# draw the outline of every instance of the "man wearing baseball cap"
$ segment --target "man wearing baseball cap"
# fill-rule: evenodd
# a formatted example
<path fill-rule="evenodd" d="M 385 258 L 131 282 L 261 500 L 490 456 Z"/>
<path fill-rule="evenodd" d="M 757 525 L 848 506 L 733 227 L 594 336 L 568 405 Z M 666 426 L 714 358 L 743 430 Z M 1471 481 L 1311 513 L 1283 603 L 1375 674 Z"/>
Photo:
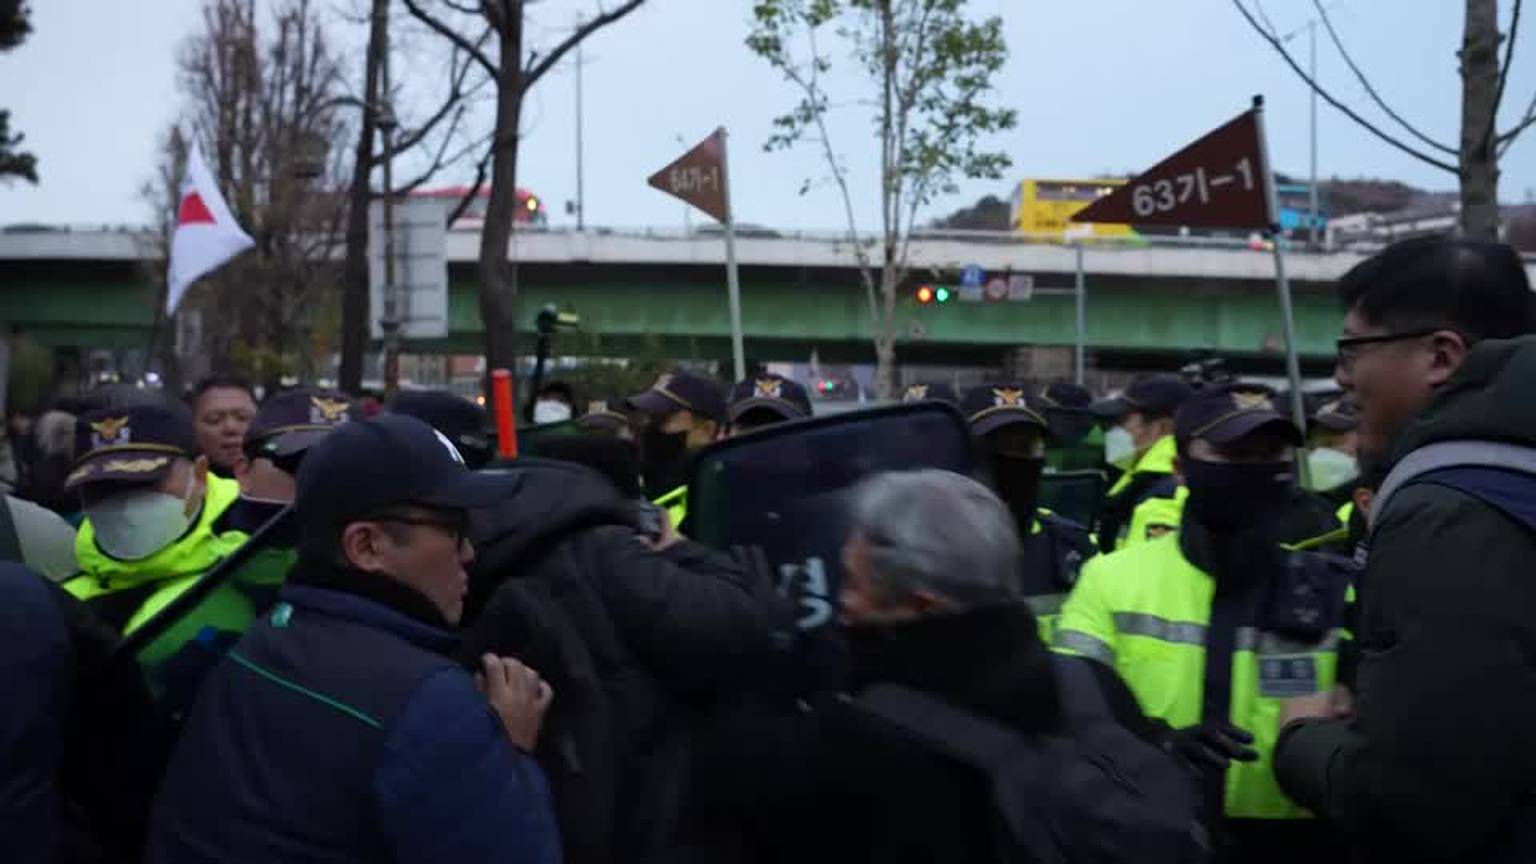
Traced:
<path fill-rule="evenodd" d="M 1176 528 L 1182 504 L 1173 472 L 1175 445 L 1173 434 L 1174 414 L 1193 390 L 1179 375 L 1160 374 L 1138 377 L 1120 395 L 1094 403 L 1091 410 L 1101 421 L 1114 424 L 1105 435 L 1105 462 L 1123 472 L 1108 491 L 1095 531 L 1102 549 L 1108 553 Z"/>
<path fill-rule="evenodd" d="M 64 583 L 65 589 L 91 607 L 102 620 L 129 634 L 247 540 L 244 532 L 219 527 L 219 519 L 239 497 L 238 483 L 210 474 L 207 456 L 197 454 L 191 414 L 183 405 L 172 403 L 135 405 L 97 410 L 82 415 L 77 423 L 76 462 L 65 483 L 66 490 L 78 491 L 85 516 L 76 538 L 76 555 L 81 573 Z"/>
<path fill-rule="evenodd" d="M 966 391 L 959 404 L 992 476 L 994 488 L 1013 514 L 1021 542 L 1022 554 L 1020 594 L 1027 599 L 1040 623 L 1040 633 L 1048 642 L 1062 601 L 1076 579 L 1082 562 L 1097 551 L 1087 528 L 1038 506 L 1041 479 L 1045 466 L 1045 448 L 1050 435 L 1049 425 L 1038 404 L 1029 398 L 1023 383 L 1011 382 L 977 386 Z"/>
<path fill-rule="evenodd" d="M 494 453 L 490 432 L 491 428 L 488 414 L 482 406 L 453 392 L 442 390 L 401 391 L 386 407 L 387 412 L 414 417 L 426 423 L 449 439 L 472 470 L 482 468 L 492 460 Z"/>
<path fill-rule="evenodd" d="M 302 525 L 300 555 L 274 609 L 255 624 L 210 675 L 184 728 L 155 804 L 146 861 L 444 860 L 557 862 L 561 856 L 544 775 L 531 757 L 552 692 L 535 672 L 514 660 L 485 655 L 477 682 L 452 659 L 473 550 L 465 538 L 469 511 L 507 494 L 499 477 L 471 472 L 446 436 L 415 418 L 387 414 L 373 420 L 341 424 L 313 447 L 299 468 L 295 506 Z"/>
<path fill-rule="evenodd" d="M 594 400 L 588 403 L 587 411 L 575 421 L 578 428 L 589 434 L 620 439 L 626 441 L 634 441 L 635 435 L 629 416 L 613 407 L 607 400 Z"/>
<path fill-rule="evenodd" d="M 629 399 L 627 404 L 645 417 L 640 447 L 644 488 L 648 497 L 668 514 L 674 527 L 680 526 L 687 514 L 687 481 L 694 454 L 719 438 L 726 421 L 726 402 L 723 389 L 713 377 L 676 368 L 660 377 L 650 389 Z"/>
<path fill-rule="evenodd" d="M 1189 491 L 1186 512 L 1179 531 L 1088 562 L 1062 611 L 1054 644 L 1060 652 L 1095 658 L 1113 667 L 1129 685 L 1148 716 L 1166 723 L 1166 745 L 1199 772 L 1208 807 L 1207 825 L 1218 842 L 1218 860 L 1326 860 L 1338 849 L 1325 827 L 1281 791 L 1270 769 L 1281 702 L 1292 696 L 1332 691 L 1336 676 L 1339 638 L 1352 569 L 1339 558 L 1284 550 L 1278 535 L 1294 486 L 1294 448 L 1302 443 L 1301 431 L 1277 409 L 1272 391 L 1252 385 L 1226 384 L 1200 389 L 1181 406 L 1176 417 L 1177 467 Z"/>
<path fill-rule="evenodd" d="M 741 380 L 732 390 L 727 405 L 728 436 L 739 435 L 779 423 L 811 417 L 812 409 L 808 393 L 799 383 L 776 374 L 765 374 Z"/>

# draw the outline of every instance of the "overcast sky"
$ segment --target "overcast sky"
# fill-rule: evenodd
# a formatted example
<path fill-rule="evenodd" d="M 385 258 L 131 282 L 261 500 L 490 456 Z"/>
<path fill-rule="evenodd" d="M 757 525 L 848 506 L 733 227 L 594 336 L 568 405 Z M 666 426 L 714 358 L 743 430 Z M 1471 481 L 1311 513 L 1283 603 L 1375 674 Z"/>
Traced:
<path fill-rule="evenodd" d="M 933 203 L 923 218 L 940 215 L 990 192 L 1005 198 L 1018 178 L 1138 171 L 1241 111 L 1255 92 L 1266 95 L 1271 152 L 1278 171 L 1304 175 L 1308 169 L 1308 101 L 1305 87 L 1248 27 L 1228 0 L 971 0 L 975 14 L 1001 14 L 1012 56 L 997 82 L 997 101 L 1019 111 L 1019 126 L 993 142 L 1015 162 L 1005 181 L 966 181 L 959 194 Z M 798 195 L 803 180 L 826 174 L 816 150 L 763 153 L 772 117 L 793 104 L 794 92 L 744 47 L 751 0 L 654 0 L 587 43 L 585 71 L 585 191 L 589 225 L 679 227 L 683 205 L 644 185 L 645 177 L 719 124 L 728 127 L 737 220 L 786 228 L 841 228 L 841 204 L 829 186 Z M 0 102 L 39 160 L 41 183 L 0 185 L 0 223 L 112 224 L 148 221 L 136 191 L 151 174 L 157 137 L 179 113 L 174 59 L 178 48 L 197 27 L 202 0 L 32 0 L 34 33 L 18 50 L 0 56 Z M 1453 145 L 1459 135 L 1460 87 L 1455 54 L 1462 28 L 1460 0 L 1335 0 L 1328 6 L 1344 41 L 1388 103 L 1430 135 Z M 567 63 L 537 86 L 527 112 L 519 182 L 555 205 L 551 224 L 573 222 L 560 207 L 575 194 L 574 79 Z M 1434 189 L 1454 189 L 1454 177 L 1381 144 L 1326 105 L 1319 106 L 1320 175 L 1394 179 Z M 859 219 L 868 228 L 879 205 L 872 182 L 878 154 L 865 116 L 846 108 L 834 126 L 835 146 L 853 169 Z M 1536 94 L 1536 32 L 1527 29 L 1520 40 L 1499 126 L 1509 126 Z M 1501 196 L 1506 202 L 1536 200 L 1536 132 L 1534 128 L 1504 157 Z M 406 39 L 396 69 L 413 84 L 429 88 L 441 73 L 443 52 L 430 39 Z M 1380 119 L 1320 29 L 1319 76 L 1346 101 Z M 594 0 L 546 0 L 535 5 L 533 35 L 550 37 Z M 1283 32 L 1302 26 L 1312 14 L 1309 0 L 1265 0 L 1265 10 Z M 338 39 L 359 62 L 363 26 L 337 21 Z M 840 75 L 835 99 L 848 104 L 862 98 L 857 77 Z M 318 0 L 328 10 L 346 10 L 359 0 Z M 466 182 L 474 171 L 468 166 L 443 182 Z M 1501 22 L 1506 28 L 1511 2 L 1501 0 Z M 1291 44 L 1305 58 L 1306 33 Z"/>

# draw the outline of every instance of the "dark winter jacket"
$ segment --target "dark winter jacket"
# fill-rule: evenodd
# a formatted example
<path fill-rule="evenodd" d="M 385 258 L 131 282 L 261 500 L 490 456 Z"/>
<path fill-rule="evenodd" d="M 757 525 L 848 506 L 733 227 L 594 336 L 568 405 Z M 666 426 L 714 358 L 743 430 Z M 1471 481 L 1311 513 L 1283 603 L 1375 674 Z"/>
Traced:
<path fill-rule="evenodd" d="M 1373 530 L 1364 580 L 1354 720 L 1297 722 L 1285 730 L 1277 744 L 1276 773 L 1286 793 L 1352 833 L 1371 861 L 1505 862 L 1536 860 L 1536 557 L 1536 532 L 1483 500 L 1453 488 L 1426 482 L 1404 486 Z M 1450 440 L 1482 438 L 1536 448 L 1536 337 L 1480 343 L 1430 405 L 1394 442 L 1389 462 L 1395 464 L 1421 446 Z M 1521 481 L 1529 503 L 1536 503 L 1536 485 Z"/>
<path fill-rule="evenodd" d="M 0 693 L 5 694 L 0 712 L 0 845 L 6 861 L 18 864 L 41 864 L 60 860 L 63 802 L 60 787 L 73 656 L 65 620 L 51 593 L 53 589 L 37 574 L 17 564 L 0 561 Z"/>
<path fill-rule="evenodd" d="M 660 553 L 645 544 L 635 525 L 634 506 L 596 473 L 574 464 L 528 460 L 506 470 L 507 494 L 499 505 L 474 514 L 470 610 L 462 656 L 468 662 L 487 650 L 522 657 L 548 678 L 557 693 L 538 756 L 549 769 L 570 861 L 644 860 L 676 845 L 688 803 L 693 719 L 727 692 L 749 685 L 772 653 L 771 633 L 780 622 L 780 604 L 767 582 L 750 580 L 731 559 L 684 540 Z"/>
<path fill-rule="evenodd" d="M 537 862 L 555 864 L 561 857 L 549 794 L 539 766 L 515 749 L 472 678 L 449 657 L 457 641 L 425 599 L 385 578 L 299 562 L 272 613 L 253 626 L 204 684 L 157 796 L 147 859 L 152 862 L 250 861 Z"/>

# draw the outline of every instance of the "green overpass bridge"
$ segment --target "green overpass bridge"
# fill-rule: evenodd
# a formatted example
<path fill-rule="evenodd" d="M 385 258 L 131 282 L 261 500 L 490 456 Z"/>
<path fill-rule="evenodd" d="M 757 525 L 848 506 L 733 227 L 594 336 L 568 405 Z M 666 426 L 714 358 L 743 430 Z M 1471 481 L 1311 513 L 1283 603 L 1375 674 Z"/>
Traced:
<path fill-rule="evenodd" d="M 719 235 L 592 230 L 587 232 L 531 231 L 514 236 L 508 255 L 519 262 L 519 330 L 530 333 L 536 311 L 549 302 L 581 316 L 581 331 L 557 336 L 559 355 L 729 358 L 729 321 L 724 289 L 723 243 Z M 1200 352 L 1217 352 L 1253 369 L 1278 370 L 1283 343 L 1270 254 L 1239 246 L 1153 245 L 1085 248 L 1088 349 L 1099 368 L 1134 368 Z M 923 234 L 912 243 L 913 278 L 896 302 L 902 363 L 993 366 L 1020 348 L 1070 348 L 1075 340 L 1075 251 L 1067 246 L 1025 243 L 1010 235 L 955 232 Z M 0 328 L 55 348 L 142 350 L 153 322 L 154 277 L 142 264 L 141 239 L 131 232 L 44 231 L 0 234 Z M 755 233 L 738 239 L 747 354 L 756 360 L 805 361 L 814 350 L 823 362 L 869 362 L 873 357 L 868 307 L 848 243 L 835 235 Z M 1313 372 L 1325 372 L 1330 362 L 1341 316 L 1330 284 L 1360 256 L 1340 253 L 1288 255 L 1302 356 Z M 409 352 L 477 354 L 483 338 L 473 280 L 477 233 L 455 229 L 447 235 L 450 331 L 447 338 L 407 343 Z M 920 305 L 914 298 L 918 282 L 957 286 L 962 269 L 972 264 L 992 275 L 1024 275 L 1034 284 L 1029 299 Z"/>

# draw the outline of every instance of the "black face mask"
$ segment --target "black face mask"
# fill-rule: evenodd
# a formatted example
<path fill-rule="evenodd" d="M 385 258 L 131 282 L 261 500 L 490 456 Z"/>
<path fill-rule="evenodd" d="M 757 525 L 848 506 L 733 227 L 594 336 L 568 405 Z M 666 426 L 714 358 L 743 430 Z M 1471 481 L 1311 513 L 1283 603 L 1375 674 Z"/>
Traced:
<path fill-rule="evenodd" d="M 1187 507 L 1200 523 L 1217 532 L 1240 532 L 1277 518 L 1287 505 L 1294 476 L 1294 464 L 1287 462 L 1240 463 L 1217 463 L 1185 458 L 1180 465 L 1190 494 Z"/>
<path fill-rule="evenodd" d="M 1036 512 L 1041 478 L 1045 463 L 1043 458 L 1019 455 L 1011 453 L 996 452 L 991 455 L 991 467 L 999 496 L 1007 505 L 1015 517 L 1021 532 L 1027 532 Z"/>
<path fill-rule="evenodd" d="M 653 499 L 672 491 L 685 483 L 687 479 L 687 432 L 667 433 L 661 432 L 658 426 L 653 424 L 643 430 L 641 438 L 641 465 L 646 496 Z"/>

